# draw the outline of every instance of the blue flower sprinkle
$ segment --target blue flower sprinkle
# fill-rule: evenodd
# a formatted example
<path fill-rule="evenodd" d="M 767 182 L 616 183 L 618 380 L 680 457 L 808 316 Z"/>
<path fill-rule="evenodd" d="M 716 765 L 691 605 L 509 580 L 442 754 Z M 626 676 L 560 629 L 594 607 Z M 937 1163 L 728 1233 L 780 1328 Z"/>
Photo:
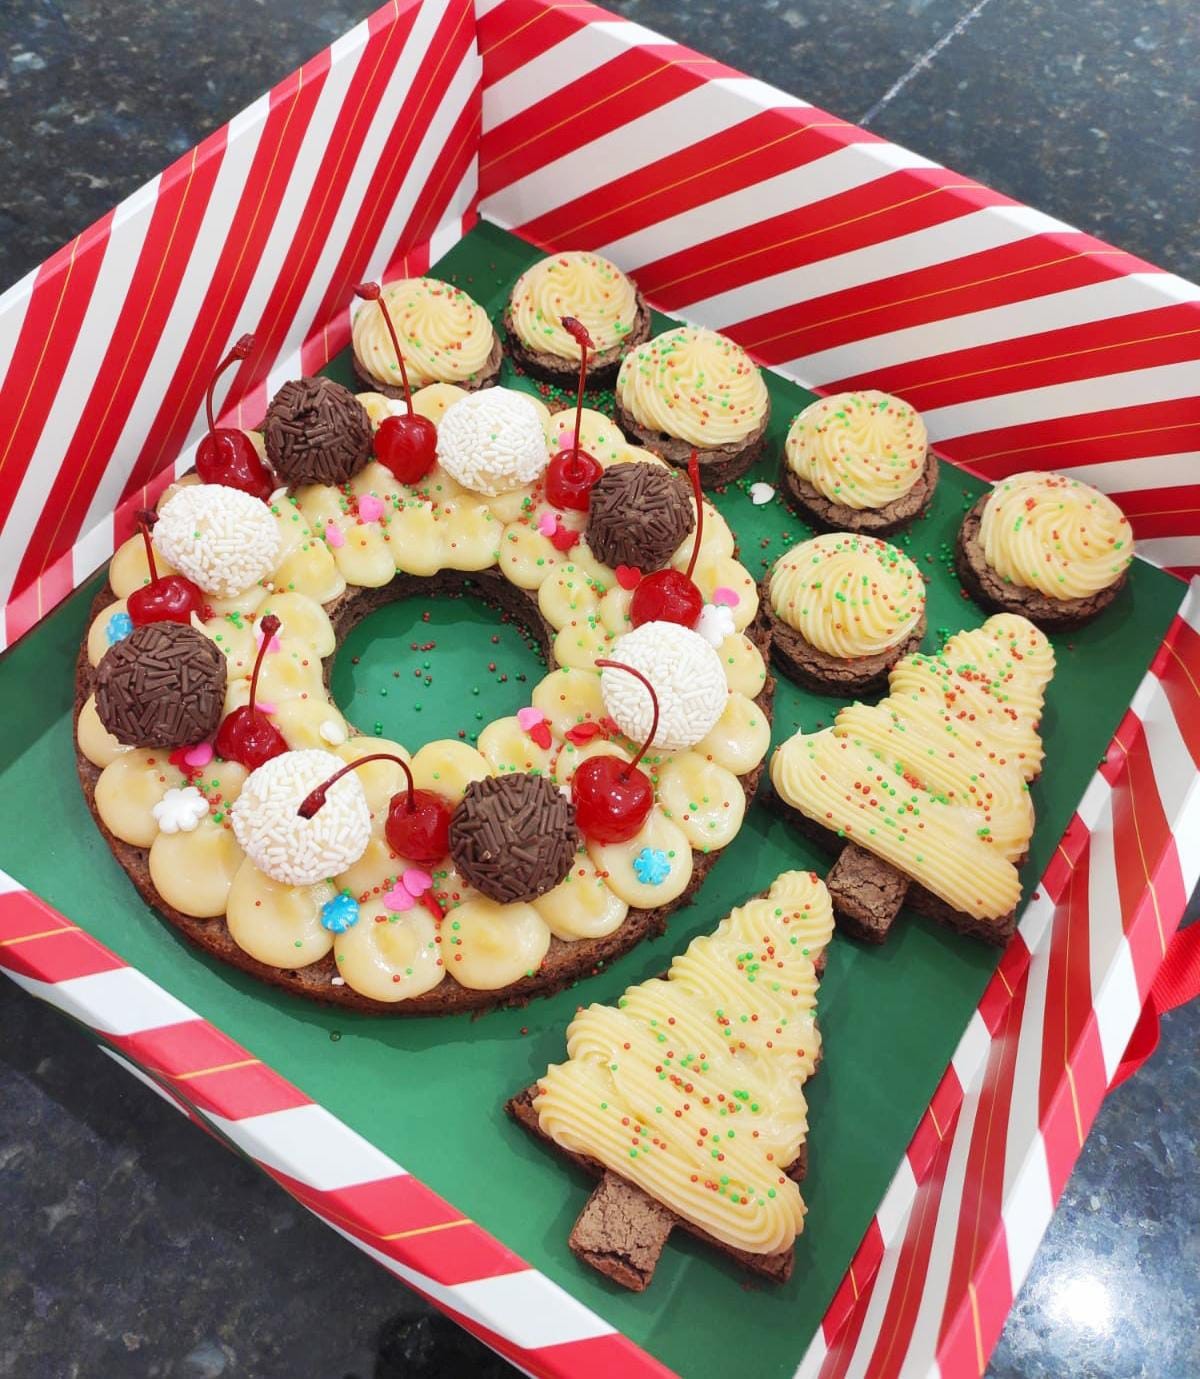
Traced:
<path fill-rule="evenodd" d="M 359 920 L 358 904 L 348 890 L 344 890 L 323 905 L 321 911 L 321 925 L 332 933 L 342 933 L 354 926 Z"/>
<path fill-rule="evenodd" d="M 665 852 L 657 848 L 643 848 L 633 861 L 633 868 L 638 880 L 644 884 L 655 886 L 662 884 L 670 874 L 671 865 Z"/>
<path fill-rule="evenodd" d="M 133 630 L 133 624 L 131 616 L 126 611 L 120 611 L 111 615 L 106 626 L 106 636 L 108 644 L 112 646 L 128 637 Z"/>

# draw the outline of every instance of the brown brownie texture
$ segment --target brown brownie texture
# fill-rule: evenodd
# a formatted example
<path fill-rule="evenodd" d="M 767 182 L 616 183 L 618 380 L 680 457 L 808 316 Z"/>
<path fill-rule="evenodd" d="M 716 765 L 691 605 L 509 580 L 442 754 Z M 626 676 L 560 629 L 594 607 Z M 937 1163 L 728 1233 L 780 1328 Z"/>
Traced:
<path fill-rule="evenodd" d="M 835 657 L 815 647 L 774 612 L 770 600 L 770 577 L 760 582 L 760 606 L 770 627 L 772 654 L 775 665 L 793 682 L 813 691 L 842 697 L 885 689 L 889 672 L 901 658 L 919 649 L 926 630 L 926 617 L 924 611 L 907 637 L 893 648 L 874 655 L 848 659 Z"/>
<path fill-rule="evenodd" d="M 980 538 L 982 513 L 989 497 L 989 493 L 983 495 L 966 514 L 958 535 L 955 551 L 955 568 L 961 583 L 977 604 L 992 612 L 1009 612 L 1023 615 L 1044 631 L 1067 631 L 1093 619 L 1112 603 L 1126 583 L 1127 573 L 1123 572 L 1114 584 L 1086 598 L 1053 599 L 1036 590 L 1012 584 L 997 574 L 987 562 Z"/>
<path fill-rule="evenodd" d="M 848 531 L 883 537 L 903 529 L 925 513 L 931 504 L 938 483 L 939 463 L 932 450 L 927 450 L 925 465 L 917 482 L 907 493 L 880 508 L 857 509 L 828 498 L 807 481 L 793 471 L 785 456 L 781 462 L 779 487 L 789 507 L 817 531 Z"/>
<path fill-rule="evenodd" d="M 709 489 L 723 487 L 745 474 L 761 456 L 765 448 L 766 433 L 770 418 L 769 401 L 759 426 L 742 441 L 709 448 L 695 447 L 689 442 L 643 426 L 623 407 L 618 396 L 614 414 L 616 423 L 631 442 L 651 451 L 672 465 L 686 470 L 693 448 L 697 449 L 702 487 Z"/>
<path fill-rule="evenodd" d="M 567 391 L 573 391 L 577 386 L 579 367 L 578 362 L 534 349 L 521 339 L 514 327 L 510 302 L 504 312 L 505 347 L 514 364 L 523 372 L 534 378 Z M 635 318 L 628 335 L 612 348 L 590 354 L 587 372 L 587 389 L 611 389 L 626 353 L 651 337 L 651 317 L 650 310 L 641 293 L 637 290 Z"/>
<path fill-rule="evenodd" d="M 209 919 L 191 918 L 165 903 L 149 875 L 148 850 L 125 843 L 107 831 L 95 807 L 95 784 L 102 772 L 76 748 L 77 768 L 86 802 L 100 832 L 144 901 L 195 945 L 213 957 L 273 985 L 309 999 L 367 1013 L 409 1016 L 445 1014 L 523 1004 L 534 995 L 550 995 L 589 975 L 651 935 L 664 933 L 670 913 L 690 903 L 722 853 L 693 851 L 693 873 L 687 888 L 674 902 L 648 910 L 632 908 L 616 931 L 602 938 L 568 942 L 552 936 L 548 952 L 537 972 L 495 992 L 461 987 L 449 972 L 439 985 L 421 996 L 395 1003 L 379 1002 L 332 982 L 337 973 L 332 954 L 299 970 L 281 969 L 259 962 L 235 944 L 223 916 Z M 361 618 L 389 601 L 438 593 L 476 595 L 524 628 L 537 642 L 551 671 L 556 667 L 551 651 L 554 632 L 538 610 L 536 595 L 515 587 L 497 569 L 465 574 L 448 570 L 429 578 L 399 574 L 389 585 L 370 589 L 353 587 L 327 607 L 339 646 Z M 95 670 L 88 663 L 86 637 L 77 660 L 74 723 L 94 688 Z M 748 805 L 754 798 L 766 761 L 740 779 Z M 774 682 L 769 675 L 755 703 L 770 720 Z M 116 599 L 107 584 L 94 601 L 89 621 Z M 755 625 L 746 630 L 767 657 L 765 632 Z M 327 686 L 337 651 L 324 663 Z"/>
<path fill-rule="evenodd" d="M 865 942 L 878 944 L 884 941 L 904 902 L 910 879 L 889 863 L 852 843 L 847 843 L 826 878 L 826 886 L 845 930 Z"/>
<path fill-rule="evenodd" d="M 1000 917 L 981 919 L 957 910 L 887 862 L 816 822 L 772 792 L 766 803 L 804 837 L 837 859 L 826 880 L 840 930 L 862 941 L 877 944 L 884 942 L 902 905 L 965 934 L 1003 947 L 1016 928 L 1016 909 Z M 902 894 L 892 907 L 898 890 Z"/>
<path fill-rule="evenodd" d="M 496 385 L 499 378 L 503 354 L 503 348 L 498 331 L 494 333 L 493 344 L 485 362 L 479 373 L 472 378 L 461 380 L 445 380 L 466 391 L 471 392 Z M 361 365 L 357 357 L 352 353 L 352 365 L 355 375 L 361 383 L 363 391 L 376 392 L 393 399 L 403 399 L 405 395 L 402 386 L 380 382 Z M 415 386 L 413 391 L 420 391 Z"/>

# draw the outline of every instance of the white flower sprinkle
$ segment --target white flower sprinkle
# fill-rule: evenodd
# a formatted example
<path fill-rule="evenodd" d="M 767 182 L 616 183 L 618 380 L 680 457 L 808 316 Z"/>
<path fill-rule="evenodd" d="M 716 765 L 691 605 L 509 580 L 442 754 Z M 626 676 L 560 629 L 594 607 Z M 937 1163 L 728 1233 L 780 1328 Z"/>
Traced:
<path fill-rule="evenodd" d="M 759 506 L 767 504 L 774 498 L 776 491 L 772 485 L 764 482 L 755 482 L 750 486 L 749 493 L 752 504 Z"/>
<path fill-rule="evenodd" d="M 194 785 L 168 789 L 160 801 L 153 806 L 151 812 L 163 834 L 193 831 L 209 810 L 209 802 Z"/>

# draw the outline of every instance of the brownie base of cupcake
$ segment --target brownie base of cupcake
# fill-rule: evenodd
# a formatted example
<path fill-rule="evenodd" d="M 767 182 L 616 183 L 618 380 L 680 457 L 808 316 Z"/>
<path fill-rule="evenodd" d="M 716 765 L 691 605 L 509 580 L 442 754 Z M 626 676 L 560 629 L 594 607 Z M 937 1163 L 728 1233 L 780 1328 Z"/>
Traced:
<path fill-rule="evenodd" d="M 503 347 L 498 333 L 496 333 L 486 361 L 479 373 L 469 379 L 451 380 L 432 380 L 449 382 L 467 392 L 472 392 L 498 384 L 503 357 Z M 404 400 L 405 392 L 401 385 L 381 382 L 365 369 L 356 356 L 352 355 L 352 366 L 356 377 L 363 385 L 365 391 L 376 392 L 393 399 Z M 414 385 L 414 392 L 427 385 Z"/>
<path fill-rule="evenodd" d="M 958 535 L 955 550 L 955 568 L 961 583 L 977 604 L 991 612 L 1009 612 L 1023 615 L 1044 631 L 1067 631 L 1086 623 L 1100 614 L 1112 603 L 1124 586 L 1127 576 L 1126 571 L 1110 586 L 1087 597 L 1064 599 L 1050 598 L 1038 590 L 1010 583 L 1004 579 L 987 563 L 980 535 L 982 514 L 990 494 L 984 494 L 966 514 Z"/>
<path fill-rule="evenodd" d="M 577 385 L 579 366 L 577 361 L 538 351 L 521 339 L 513 326 L 511 302 L 503 315 L 506 350 L 514 364 L 524 373 L 538 380 L 572 392 Z M 622 362 L 626 354 L 650 338 L 652 329 L 650 309 L 639 291 L 636 295 L 636 314 L 629 333 L 620 343 L 607 350 L 595 352 L 590 356 L 587 374 L 588 389 L 608 389 L 613 387 Z"/>
<path fill-rule="evenodd" d="M 874 655 L 846 659 L 832 656 L 814 646 L 775 613 L 770 604 L 769 583 L 765 580 L 759 589 L 761 610 L 771 635 L 771 657 L 778 669 L 796 684 L 811 691 L 845 697 L 849 695 L 872 692 L 886 688 L 888 674 L 901 658 L 919 649 L 927 625 L 924 610 L 910 633 L 894 647 Z"/>
<path fill-rule="evenodd" d="M 908 492 L 879 508 L 857 509 L 828 498 L 806 480 L 794 472 L 785 458 L 781 464 L 779 487 L 789 507 L 817 531 L 845 531 L 883 537 L 901 530 L 926 513 L 930 506 L 938 483 L 939 461 L 930 449 L 920 476 Z"/>
<path fill-rule="evenodd" d="M 631 442 L 653 452 L 672 465 L 686 471 L 693 448 L 697 451 L 702 486 L 707 489 L 723 487 L 743 476 L 762 456 L 766 445 L 766 434 L 770 419 L 769 404 L 757 428 L 742 441 L 714 447 L 695 447 L 689 442 L 642 425 L 624 408 L 618 397 L 615 407 L 614 420 Z"/>

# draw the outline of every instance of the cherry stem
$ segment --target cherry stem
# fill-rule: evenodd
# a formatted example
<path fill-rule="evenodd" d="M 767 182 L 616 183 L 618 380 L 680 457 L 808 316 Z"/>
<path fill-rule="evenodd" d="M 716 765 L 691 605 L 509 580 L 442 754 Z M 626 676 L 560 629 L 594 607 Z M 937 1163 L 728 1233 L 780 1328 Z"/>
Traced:
<path fill-rule="evenodd" d="M 688 473 L 696 503 L 697 521 L 692 553 L 686 571 L 686 576 L 690 581 L 697 561 L 702 541 L 703 523 L 703 496 L 699 473 L 698 452 L 693 448 L 688 463 Z"/>
<path fill-rule="evenodd" d="M 150 517 L 154 515 L 143 512 L 138 515 L 138 526 L 143 538 L 150 577 L 150 584 L 157 583 L 159 578 L 152 544 Z"/>
<path fill-rule="evenodd" d="M 314 788 L 301 803 L 297 812 L 300 818 L 312 819 L 325 803 L 328 790 L 348 773 L 368 763 L 383 760 L 394 762 L 401 767 L 407 780 L 407 812 L 411 813 L 416 809 L 414 796 L 415 784 L 409 765 L 403 759 L 396 755 L 388 753 L 375 753 L 358 758 L 342 767 L 320 785 Z"/>
<path fill-rule="evenodd" d="M 251 679 L 248 706 L 252 715 L 254 712 L 259 676 L 262 664 L 272 639 L 278 631 L 281 624 L 279 618 L 273 614 L 267 614 L 258 625 L 262 637 Z"/>
<path fill-rule="evenodd" d="M 618 669 L 632 675 L 643 684 L 650 696 L 653 710 L 651 727 L 648 735 L 632 762 L 620 773 L 620 779 L 627 779 L 640 763 L 652 744 L 659 724 L 659 702 L 652 683 L 642 672 L 633 667 L 621 662 L 600 658 L 593 663 L 598 667 Z"/>
<path fill-rule="evenodd" d="M 414 416 L 412 396 L 404 358 L 396 331 L 380 285 L 375 283 L 366 283 L 355 288 L 355 294 L 363 299 L 377 301 L 382 314 L 396 354 L 401 374 L 404 390 L 408 416 Z"/>
<path fill-rule="evenodd" d="M 576 318 L 570 317 L 561 318 L 563 326 L 580 346 L 581 355 L 579 376 L 578 380 L 574 440 L 574 455 L 578 456 L 580 448 L 583 401 L 587 374 L 588 350 L 592 343 L 586 328 Z"/>
<path fill-rule="evenodd" d="M 210 436 L 216 431 L 213 400 L 215 385 L 220 377 L 234 362 L 244 360 L 254 349 L 256 341 L 254 335 L 246 334 L 236 341 L 224 358 L 217 366 L 210 380 L 206 396 L 206 408 L 208 425 Z"/>

